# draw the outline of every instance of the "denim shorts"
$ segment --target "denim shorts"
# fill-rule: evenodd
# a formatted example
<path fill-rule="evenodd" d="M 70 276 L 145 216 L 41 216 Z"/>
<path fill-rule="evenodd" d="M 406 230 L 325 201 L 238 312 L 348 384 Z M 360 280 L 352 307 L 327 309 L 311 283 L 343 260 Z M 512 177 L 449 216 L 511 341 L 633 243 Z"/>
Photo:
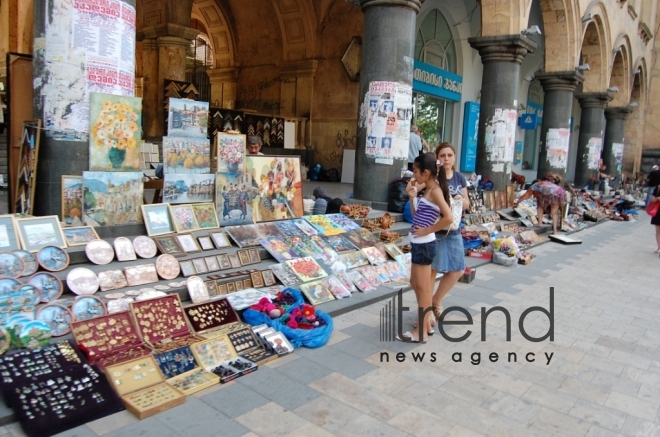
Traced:
<path fill-rule="evenodd" d="M 465 270 L 465 259 L 463 241 L 460 231 L 456 230 L 448 233 L 436 234 L 436 240 L 437 250 L 432 265 L 432 269 L 442 272 L 453 272 Z"/>
<path fill-rule="evenodd" d="M 431 265 L 436 253 L 436 241 L 431 242 L 418 244 L 416 243 L 412 243 L 411 256 L 411 260 L 412 264 L 423 265 Z"/>

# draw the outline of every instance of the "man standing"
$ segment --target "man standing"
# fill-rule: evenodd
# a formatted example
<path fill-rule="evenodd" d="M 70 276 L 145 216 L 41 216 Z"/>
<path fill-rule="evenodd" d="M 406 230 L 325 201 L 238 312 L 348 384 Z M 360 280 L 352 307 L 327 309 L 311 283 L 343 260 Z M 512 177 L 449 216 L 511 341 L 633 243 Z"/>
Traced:
<path fill-rule="evenodd" d="M 418 127 L 415 125 L 411 125 L 410 132 L 409 148 L 408 163 L 408 170 L 411 171 L 413 170 L 413 165 L 414 159 L 418 157 L 423 148 L 420 136 L 418 134 Z"/>
<path fill-rule="evenodd" d="M 660 184 L 660 168 L 658 165 L 654 165 L 646 180 L 648 189 L 647 187 L 646 207 L 650 202 L 650 200 L 656 187 Z"/>
<path fill-rule="evenodd" d="M 262 146 L 262 141 L 260 137 L 255 135 L 251 136 L 249 136 L 247 140 L 247 149 L 248 155 L 264 155 L 264 154 L 260 152 L 260 150 Z"/>

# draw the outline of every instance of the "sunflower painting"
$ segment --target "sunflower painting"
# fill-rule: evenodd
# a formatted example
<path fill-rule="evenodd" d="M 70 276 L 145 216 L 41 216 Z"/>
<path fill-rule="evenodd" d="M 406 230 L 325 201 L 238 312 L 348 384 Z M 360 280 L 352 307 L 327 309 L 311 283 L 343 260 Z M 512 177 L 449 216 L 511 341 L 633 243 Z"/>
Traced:
<path fill-rule="evenodd" d="M 90 93 L 90 151 L 89 155 L 91 171 L 140 171 L 140 159 L 142 98 L 138 98 L 98 93 Z"/>

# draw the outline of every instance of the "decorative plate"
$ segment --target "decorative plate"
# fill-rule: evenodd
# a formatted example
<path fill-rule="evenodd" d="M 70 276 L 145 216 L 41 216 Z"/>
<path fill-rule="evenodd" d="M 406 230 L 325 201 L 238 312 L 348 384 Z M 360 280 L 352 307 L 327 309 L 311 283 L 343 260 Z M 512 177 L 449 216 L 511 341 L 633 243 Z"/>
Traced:
<path fill-rule="evenodd" d="M 165 285 L 156 285 L 155 284 L 154 289 L 161 291 L 163 291 L 170 290 L 172 287 Z"/>
<path fill-rule="evenodd" d="M 61 305 L 54 304 L 50 304 L 42 307 L 37 313 L 36 320 L 46 323 L 51 328 L 53 338 L 65 335 L 70 332 L 70 325 L 73 320 L 72 314 L 69 309 Z"/>
<path fill-rule="evenodd" d="M 154 290 L 155 291 L 151 291 L 143 293 L 136 297 L 135 301 L 143 301 L 152 299 L 160 297 L 167 296 L 167 294 L 163 292 Z"/>
<path fill-rule="evenodd" d="M 163 254 L 158 257 L 156 261 L 156 268 L 158 275 L 162 278 L 167 280 L 171 280 L 179 276 L 180 272 L 180 268 L 178 260 L 174 256 L 166 254 Z"/>
<path fill-rule="evenodd" d="M 107 307 L 108 314 L 114 314 L 119 312 L 128 311 L 130 302 L 134 302 L 134 298 L 121 298 L 108 302 Z"/>
<path fill-rule="evenodd" d="M 53 274 L 44 272 L 33 274 L 29 279 L 28 284 L 35 286 L 41 293 L 41 302 L 48 303 L 59 298 L 63 291 L 63 286 L 61 281 Z"/>
<path fill-rule="evenodd" d="M 0 255 L 0 275 L 1 277 L 18 279 L 24 272 L 25 266 L 21 258 L 17 255 L 12 252 L 2 252 Z"/>
<path fill-rule="evenodd" d="M 0 296 L 12 294 L 16 289 L 22 285 L 18 280 L 10 278 L 0 278 Z"/>
<path fill-rule="evenodd" d="M 114 258 L 114 250 L 112 246 L 107 242 L 99 239 L 91 241 L 86 245 L 85 250 L 87 256 L 90 261 L 95 264 L 100 265 L 104 265 L 110 263 Z"/>
<path fill-rule="evenodd" d="M 34 285 L 26 284 L 19 287 L 16 291 L 16 293 L 20 293 L 33 306 L 40 302 L 41 297 L 41 293 Z"/>
<path fill-rule="evenodd" d="M 24 263 L 25 269 L 21 277 L 29 276 L 35 273 L 38 269 L 39 265 L 36 258 L 34 254 L 24 250 L 16 250 L 12 252 L 20 257 Z"/>
<path fill-rule="evenodd" d="M 52 246 L 46 246 L 38 251 L 37 258 L 39 265 L 47 271 L 56 272 L 64 270 L 69 264 L 70 259 L 68 253 L 60 247 Z"/>
<path fill-rule="evenodd" d="M 100 298 L 96 296 L 80 296 L 75 301 L 72 308 L 72 312 L 75 320 L 80 321 L 86 320 L 106 315 L 107 313 L 106 307 Z"/>
<path fill-rule="evenodd" d="M 128 296 L 137 296 L 141 294 L 142 293 L 138 290 L 129 290 L 124 293 Z"/>
<path fill-rule="evenodd" d="M 125 297 L 125 293 L 109 293 L 104 296 L 105 298 L 110 300 L 115 299 L 120 299 L 124 297 Z"/>
<path fill-rule="evenodd" d="M 35 349 L 47 346 L 50 342 L 50 340 L 53 335 L 50 325 L 41 321 L 28 321 L 22 328 L 19 334 L 21 344 L 29 349 Z"/>
<path fill-rule="evenodd" d="M 150 237 L 144 236 L 138 236 L 133 240 L 133 244 L 136 254 L 142 258 L 153 258 L 157 253 L 157 247 L 154 241 Z"/>
<path fill-rule="evenodd" d="M 11 343 L 11 338 L 8 332 L 5 328 L 0 326 L 0 355 L 4 354 L 7 350 L 9 347 Z"/>
<path fill-rule="evenodd" d="M 75 268 L 68 273 L 66 281 L 69 288 L 72 292 L 78 295 L 92 295 L 99 289 L 100 283 L 99 279 L 94 272 L 86 268 Z"/>

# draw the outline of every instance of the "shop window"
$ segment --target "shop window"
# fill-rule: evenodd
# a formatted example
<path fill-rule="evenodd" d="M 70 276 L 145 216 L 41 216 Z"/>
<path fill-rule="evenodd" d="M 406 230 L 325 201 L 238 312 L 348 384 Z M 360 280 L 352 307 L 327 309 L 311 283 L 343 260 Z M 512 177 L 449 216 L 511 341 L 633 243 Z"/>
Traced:
<path fill-rule="evenodd" d="M 430 64 L 447 71 L 456 72 L 457 65 L 456 60 L 456 50 L 452 33 L 450 28 L 441 12 L 436 9 L 430 12 L 424 19 L 417 33 L 415 49 L 415 59 Z"/>
<path fill-rule="evenodd" d="M 540 141 L 541 130 L 540 117 L 542 116 L 543 104 L 543 90 L 540 81 L 534 80 L 530 85 L 528 92 L 526 113 L 537 114 L 539 121 L 535 130 L 525 130 L 523 150 L 522 169 L 527 170 L 537 170 L 537 165 L 538 149 Z"/>

